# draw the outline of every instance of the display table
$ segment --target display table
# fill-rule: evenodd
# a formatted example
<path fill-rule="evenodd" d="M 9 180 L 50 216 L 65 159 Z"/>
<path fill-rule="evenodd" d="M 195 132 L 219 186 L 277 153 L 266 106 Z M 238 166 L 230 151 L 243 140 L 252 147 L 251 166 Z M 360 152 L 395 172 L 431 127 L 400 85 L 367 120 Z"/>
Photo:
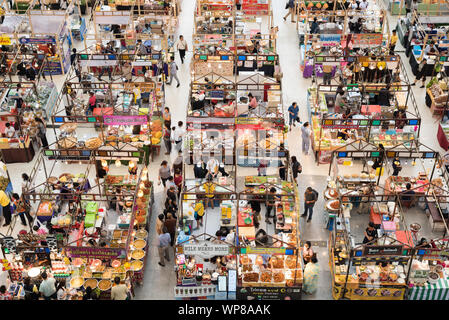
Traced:
<path fill-rule="evenodd" d="M 439 279 L 436 284 L 431 284 L 427 283 L 424 287 L 419 286 L 415 286 L 410 289 L 408 295 L 408 300 L 449 300 L 449 281 L 446 279 Z"/>
<path fill-rule="evenodd" d="M 445 133 L 440 123 L 439 125 L 437 135 L 437 139 L 441 148 L 442 148 L 447 151 L 449 148 L 449 142 Z"/>
<path fill-rule="evenodd" d="M 35 153 L 35 151 L 33 145 L 30 140 L 28 144 L 25 148 L 12 148 L 0 149 L 2 154 L 3 160 L 6 163 L 23 163 L 32 161 L 34 157 Z"/>

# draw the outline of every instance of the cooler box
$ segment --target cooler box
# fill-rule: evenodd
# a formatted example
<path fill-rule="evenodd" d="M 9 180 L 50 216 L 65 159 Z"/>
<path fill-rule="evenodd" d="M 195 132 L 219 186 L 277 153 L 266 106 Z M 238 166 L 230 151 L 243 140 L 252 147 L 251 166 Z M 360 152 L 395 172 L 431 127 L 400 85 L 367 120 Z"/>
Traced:
<path fill-rule="evenodd" d="M 90 201 L 92 202 L 88 202 L 86 206 L 86 215 L 92 214 L 95 215 L 98 213 L 98 203 L 96 202 Z"/>

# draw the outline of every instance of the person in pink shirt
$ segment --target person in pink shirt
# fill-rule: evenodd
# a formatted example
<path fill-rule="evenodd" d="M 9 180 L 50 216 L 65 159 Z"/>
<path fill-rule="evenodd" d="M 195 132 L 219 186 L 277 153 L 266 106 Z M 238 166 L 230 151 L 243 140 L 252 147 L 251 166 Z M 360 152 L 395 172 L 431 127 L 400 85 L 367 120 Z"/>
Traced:
<path fill-rule="evenodd" d="M 89 105 L 89 109 L 91 113 L 92 114 L 96 104 L 96 97 L 94 93 L 95 92 L 89 92 L 89 94 L 90 96 L 88 101 Z"/>
<path fill-rule="evenodd" d="M 252 94 L 253 93 L 249 93 L 248 96 L 250 102 L 249 104 L 249 108 L 250 110 L 254 110 L 256 107 L 257 109 L 258 103 L 256 99 Z"/>

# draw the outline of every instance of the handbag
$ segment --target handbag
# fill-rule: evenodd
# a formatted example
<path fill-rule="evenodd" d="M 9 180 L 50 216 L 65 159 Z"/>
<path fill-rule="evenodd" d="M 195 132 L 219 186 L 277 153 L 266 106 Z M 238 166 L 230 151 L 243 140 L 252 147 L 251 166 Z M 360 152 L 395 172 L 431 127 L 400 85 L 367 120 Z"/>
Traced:
<path fill-rule="evenodd" d="M 289 7 L 289 2 L 287 1 L 285 8 L 286 9 L 290 8 Z"/>

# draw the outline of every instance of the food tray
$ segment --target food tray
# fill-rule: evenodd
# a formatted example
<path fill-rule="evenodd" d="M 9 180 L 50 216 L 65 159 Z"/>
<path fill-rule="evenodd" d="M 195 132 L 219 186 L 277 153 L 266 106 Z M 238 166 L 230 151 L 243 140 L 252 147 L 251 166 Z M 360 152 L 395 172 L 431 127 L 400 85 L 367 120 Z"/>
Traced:
<path fill-rule="evenodd" d="M 73 288 L 77 288 L 75 289 L 82 287 L 84 283 L 84 279 L 81 277 L 73 277 L 70 281 L 70 286 Z"/>
<path fill-rule="evenodd" d="M 94 289 L 96 288 L 98 284 L 98 280 L 94 279 L 87 279 L 84 283 L 84 288 L 86 288 L 90 286 L 93 290 Z"/>
<path fill-rule="evenodd" d="M 112 286 L 112 282 L 110 280 L 104 279 L 98 282 L 98 287 L 101 291 L 105 291 L 109 290 Z"/>

